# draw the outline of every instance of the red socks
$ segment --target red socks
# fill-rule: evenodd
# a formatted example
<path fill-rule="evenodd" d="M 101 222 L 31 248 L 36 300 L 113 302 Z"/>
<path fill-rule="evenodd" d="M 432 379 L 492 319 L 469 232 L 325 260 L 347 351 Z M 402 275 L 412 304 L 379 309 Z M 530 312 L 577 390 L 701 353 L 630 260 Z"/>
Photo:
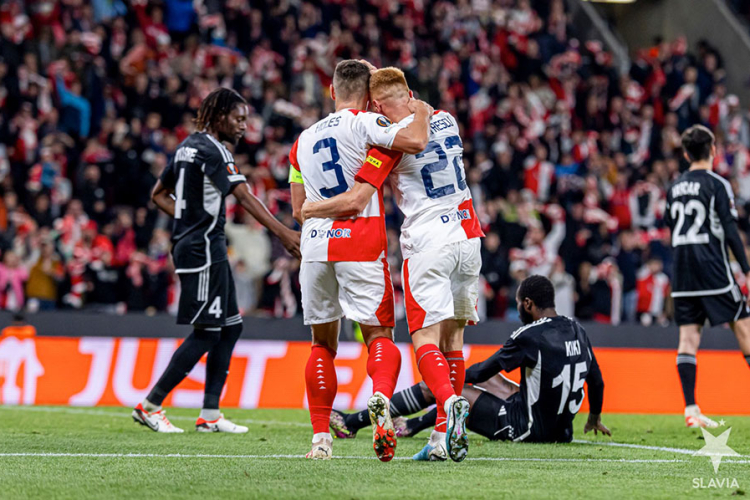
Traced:
<path fill-rule="evenodd" d="M 305 371 L 308 404 L 314 433 L 328 433 L 330 416 L 337 391 L 337 378 L 334 363 L 336 352 L 326 347 L 318 345 L 313 345 Z"/>
<path fill-rule="evenodd" d="M 451 379 L 448 363 L 445 357 L 435 344 L 426 344 L 416 350 L 416 355 L 418 367 L 424 381 L 436 399 L 437 411 L 438 413 L 436 423 L 435 430 L 439 432 L 446 432 L 446 427 L 445 423 L 446 417 L 444 406 L 446 401 L 455 394 Z"/>
<path fill-rule="evenodd" d="M 450 378 L 454 391 L 456 395 L 461 395 L 465 380 L 465 362 L 462 350 L 452 351 L 444 353 L 447 361 L 448 361 L 450 370 Z"/>
<path fill-rule="evenodd" d="M 399 350 L 391 339 L 383 337 L 378 337 L 371 342 L 368 351 L 367 372 L 373 382 L 373 392 L 380 392 L 390 399 L 393 395 L 396 386 L 401 364 L 401 354 Z"/>

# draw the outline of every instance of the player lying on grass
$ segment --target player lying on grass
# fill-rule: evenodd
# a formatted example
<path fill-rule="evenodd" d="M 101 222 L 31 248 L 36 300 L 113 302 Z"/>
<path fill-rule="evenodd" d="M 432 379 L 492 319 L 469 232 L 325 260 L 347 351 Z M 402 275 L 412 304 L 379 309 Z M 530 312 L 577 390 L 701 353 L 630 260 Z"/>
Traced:
<path fill-rule="evenodd" d="M 315 459 L 331 459 L 332 438 L 328 430 L 328 421 L 337 389 L 337 380 L 334 362 L 338 345 L 340 319 L 344 316 L 359 323 L 368 349 L 367 371 L 373 382 L 374 394 L 367 403 L 373 424 L 373 445 L 379 460 L 390 461 L 395 454 L 396 438 L 388 407 L 400 371 L 401 354 L 393 342 L 394 310 L 393 289 L 386 255 L 387 243 L 382 195 L 374 190 L 359 210 L 350 214 L 353 218 L 338 221 L 325 215 L 312 215 L 302 222 L 300 283 L 305 324 L 311 325 L 313 344 L 305 371 L 306 386 L 313 432 L 313 445 L 308 457 Z M 366 158 L 382 163 L 384 170 L 397 154 L 390 151 L 418 152 L 425 148 L 432 109 L 425 103 L 410 100 L 409 105 L 416 117 L 412 123 L 404 126 L 393 124 L 380 114 L 365 112 L 369 98 L 370 67 L 361 61 L 347 60 L 339 63 L 334 72 L 331 95 L 335 102 L 335 111 L 302 132 L 290 151 L 292 203 L 296 210 L 305 200 L 322 201 L 350 190 Z"/>
<path fill-rule="evenodd" d="M 590 409 L 589 417 L 584 427 L 584 433 L 591 431 L 612 435 L 609 429 L 601 423 L 604 383 L 586 333 L 576 321 L 556 314 L 554 307 L 554 288 L 547 278 L 536 275 L 523 280 L 517 292 L 518 309 L 525 326 L 517 330 L 499 351 L 483 362 L 473 365 L 466 370 L 466 383 L 462 392 L 472 406 L 467 425 L 469 429 L 490 439 L 535 442 L 570 442 L 573 437 L 573 420 L 584 398 L 584 380 L 588 386 Z M 429 407 L 434 401 L 434 397 L 422 383 L 393 395 L 391 407 L 394 416 L 410 414 Z M 366 426 L 360 413 L 350 414 L 334 411 L 331 416 L 331 428 L 338 437 L 354 437 L 359 429 Z M 400 436 L 411 436 L 433 425 L 438 412 L 434 409 L 425 415 L 407 420 L 397 419 L 397 428 Z M 520 387 L 503 376 L 500 371 L 511 371 L 520 367 L 522 376 Z"/>
<path fill-rule="evenodd" d="M 414 458 L 420 460 L 463 460 L 469 451 L 465 427 L 470 403 L 459 394 L 464 384 L 463 335 L 467 321 L 478 322 L 476 307 L 479 291 L 478 279 L 481 266 L 480 237 L 484 236 L 474 210 L 462 160 L 463 147 L 457 122 L 449 113 L 439 110 L 430 116 L 428 144 L 419 153 L 399 155 L 394 162 L 368 155 L 351 190 L 332 198 L 303 206 L 303 217 L 346 217 L 358 214 L 390 176 L 399 208 L 405 216 L 400 238 L 404 263 L 402 268 L 408 326 L 411 334 L 420 373 L 437 400 L 438 413 L 436 425 L 428 443 Z M 411 94 L 402 71 L 396 68 L 383 68 L 373 72 L 369 82 L 373 109 L 384 115 L 381 119 L 405 127 L 413 125 L 419 117 L 410 109 Z"/>
<path fill-rule="evenodd" d="M 233 349 L 242 331 L 242 320 L 238 308 L 234 283 L 228 261 L 225 232 L 225 198 L 232 193 L 241 206 L 279 238 L 287 249 L 296 257 L 300 256 L 300 235 L 279 222 L 251 192 L 244 175 L 239 172 L 231 153 L 223 143 L 236 144 L 245 133 L 248 110 L 246 101 L 235 90 L 220 87 L 210 93 L 201 104 L 195 123 L 197 131 L 180 143 L 170 163 L 163 171 L 152 192 L 152 200 L 163 211 L 173 217 L 172 234 L 172 256 L 181 286 L 177 323 L 193 325 L 193 331 L 173 354 L 169 364 L 147 397 L 133 409 L 132 416 L 135 421 L 157 432 L 183 432 L 166 418 L 162 403 L 169 393 L 186 377 L 203 355 L 207 354 L 204 406 L 196 423 L 196 431 L 245 433 L 248 427 L 236 425 L 223 417 L 219 409 L 219 401 L 227 376 Z"/>

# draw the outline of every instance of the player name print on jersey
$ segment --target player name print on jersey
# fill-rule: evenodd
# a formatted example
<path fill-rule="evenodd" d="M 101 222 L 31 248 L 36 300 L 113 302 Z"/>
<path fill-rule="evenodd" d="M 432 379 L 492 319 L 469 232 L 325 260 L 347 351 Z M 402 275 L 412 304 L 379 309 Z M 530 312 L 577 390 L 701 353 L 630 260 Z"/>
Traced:
<path fill-rule="evenodd" d="M 174 162 L 186 162 L 193 163 L 196 155 L 198 151 L 196 148 L 188 147 L 183 147 L 176 150 Z"/>
<path fill-rule="evenodd" d="M 672 187 L 671 193 L 673 198 L 689 195 L 690 196 L 699 196 L 700 192 L 700 183 L 696 182 L 680 182 Z"/>

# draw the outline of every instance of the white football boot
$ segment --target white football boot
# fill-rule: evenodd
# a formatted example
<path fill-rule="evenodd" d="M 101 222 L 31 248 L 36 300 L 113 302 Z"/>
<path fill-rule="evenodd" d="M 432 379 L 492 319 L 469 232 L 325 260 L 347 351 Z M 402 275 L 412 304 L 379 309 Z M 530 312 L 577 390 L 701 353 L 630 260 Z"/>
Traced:
<path fill-rule="evenodd" d="M 152 413 L 147 412 L 140 402 L 133 410 L 131 415 L 134 421 L 156 432 L 169 433 L 182 433 L 185 431 L 173 425 L 167 418 L 163 409 Z"/>
<path fill-rule="evenodd" d="M 212 421 L 208 421 L 202 418 L 198 418 L 196 422 L 196 432 L 221 432 L 238 434 L 247 433 L 248 431 L 248 427 L 235 424 L 227 419 L 221 414 L 219 418 Z"/>
<path fill-rule="evenodd" d="M 691 405 L 686 407 L 684 413 L 686 426 L 689 428 L 715 428 L 720 427 L 718 423 L 702 414 L 700 408 L 696 405 Z"/>
<path fill-rule="evenodd" d="M 318 460 L 330 460 L 332 457 L 332 438 L 330 433 L 320 433 L 313 436 L 311 451 L 306 454 L 306 458 Z"/>

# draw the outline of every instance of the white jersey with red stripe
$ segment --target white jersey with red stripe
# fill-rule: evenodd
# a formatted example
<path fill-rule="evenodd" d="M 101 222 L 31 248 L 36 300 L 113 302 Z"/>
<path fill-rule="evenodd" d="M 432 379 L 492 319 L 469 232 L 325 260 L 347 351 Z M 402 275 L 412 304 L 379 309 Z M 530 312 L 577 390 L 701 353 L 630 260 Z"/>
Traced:
<path fill-rule="evenodd" d="M 456 120 L 448 113 L 440 110 L 435 112 L 431 120 L 429 142 L 424 152 L 414 155 L 403 155 L 401 162 L 392 170 L 391 179 L 399 208 L 405 216 L 400 239 L 403 257 L 408 259 L 412 254 L 464 240 L 484 236 L 474 209 L 470 190 L 466 183 L 466 176 L 462 159 L 463 147 Z M 397 123 L 404 127 L 413 121 L 414 114 Z"/>
<path fill-rule="evenodd" d="M 324 200 L 351 189 L 355 182 L 355 177 L 365 161 L 369 146 L 390 147 L 402 126 L 391 122 L 381 115 L 352 109 L 345 109 L 329 115 L 301 133 L 290 154 L 290 162 L 302 175 L 307 200 L 312 202 Z M 354 218 L 343 220 L 316 218 L 306 220 L 302 228 L 301 251 L 303 261 L 375 261 L 385 256 L 387 245 L 382 197 L 379 191 L 372 198 L 363 211 Z"/>

